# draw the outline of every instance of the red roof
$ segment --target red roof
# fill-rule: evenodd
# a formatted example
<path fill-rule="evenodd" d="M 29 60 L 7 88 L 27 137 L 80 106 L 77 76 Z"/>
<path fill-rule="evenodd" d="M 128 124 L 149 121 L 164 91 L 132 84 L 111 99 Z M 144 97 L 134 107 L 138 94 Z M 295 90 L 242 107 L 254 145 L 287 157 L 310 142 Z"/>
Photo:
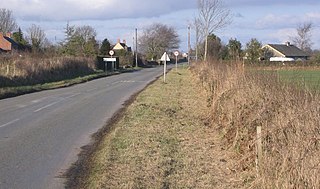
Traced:
<path fill-rule="evenodd" d="M 12 49 L 12 44 L 7 40 L 5 38 L 1 32 L 0 35 L 0 50 L 7 51 L 11 51 Z"/>

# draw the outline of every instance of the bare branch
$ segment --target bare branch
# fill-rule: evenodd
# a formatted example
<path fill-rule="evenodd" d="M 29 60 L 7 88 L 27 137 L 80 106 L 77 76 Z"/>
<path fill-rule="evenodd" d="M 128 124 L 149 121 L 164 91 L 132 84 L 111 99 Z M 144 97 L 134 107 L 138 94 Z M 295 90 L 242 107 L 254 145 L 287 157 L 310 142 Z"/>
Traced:
<path fill-rule="evenodd" d="M 167 26 L 162 24 L 157 23 L 150 26 L 143 31 L 143 35 L 141 36 L 139 40 L 141 45 L 141 48 L 142 52 L 148 56 L 148 58 L 158 58 L 163 52 L 168 51 L 179 48 L 180 39 L 175 29 L 172 27 Z"/>
<path fill-rule="evenodd" d="M 296 46 L 303 50 L 307 52 L 311 51 L 312 42 L 311 39 L 311 34 L 312 28 L 313 26 L 311 22 L 305 22 L 307 23 L 299 24 L 299 25 L 296 30 L 297 32 L 297 36 L 292 37 L 293 43 L 297 45 Z"/>
<path fill-rule="evenodd" d="M 215 31 L 225 27 L 229 24 L 231 23 L 231 17 L 230 10 L 225 8 L 223 4 L 222 0 L 198 0 L 198 4 L 199 16 L 196 21 L 199 22 L 201 29 L 204 33 L 205 39 L 205 53 L 204 57 L 205 61 L 207 59 L 208 41 L 208 36 Z"/>
<path fill-rule="evenodd" d="M 27 39 L 28 39 L 30 44 L 31 44 L 33 49 L 38 50 L 39 50 L 44 47 L 47 41 L 46 36 L 44 32 L 41 28 L 41 27 L 34 24 L 29 28 L 28 27 L 27 32 L 28 34 Z"/>
<path fill-rule="evenodd" d="M 12 32 L 17 29 L 17 25 L 15 19 L 13 18 L 12 11 L 5 9 L 0 9 L 0 32 L 4 33 Z"/>

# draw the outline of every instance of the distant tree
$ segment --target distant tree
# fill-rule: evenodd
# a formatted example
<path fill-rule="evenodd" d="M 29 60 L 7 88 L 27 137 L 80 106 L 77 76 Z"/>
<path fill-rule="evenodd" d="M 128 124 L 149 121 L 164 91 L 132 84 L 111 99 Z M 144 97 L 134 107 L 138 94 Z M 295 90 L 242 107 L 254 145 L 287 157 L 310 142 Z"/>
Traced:
<path fill-rule="evenodd" d="M 145 29 L 139 39 L 141 52 L 146 55 L 148 59 L 155 59 L 160 58 L 160 57 L 165 51 L 169 51 L 174 49 L 178 49 L 179 47 L 180 40 L 176 30 L 172 27 L 170 27 L 166 25 L 158 23 L 154 24 L 153 24 Z"/>
<path fill-rule="evenodd" d="M 261 56 L 262 58 L 263 54 L 262 46 L 261 42 L 260 42 L 255 38 L 254 38 L 250 40 L 251 41 L 246 44 L 246 55 L 247 59 L 250 63 L 254 63 L 258 61 Z"/>
<path fill-rule="evenodd" d="M 94 56 L 98 54 L 99 46 L 98 42 L 96 41 L 95 37 L 92 37 L 90 38 L 84 43 L 83 48 L 83 52 L 85 56 Z"/>
<path fill-rule="evenodd" d="M 320 64 L 320 50 L 314 50 L 312 53 L 312 55 L 311 60 L 312 60 L 317 63 Z"/>
<path fill-rule="evenodd" d="M 229 24 L 231 21 L 231 15 L 229 9 L 224 8 L 223 1 L 221 0 L 198 0 L 198 6 L 199 14 L 197 19 L 196 19 L 200 24 L 201 31 L 202 31 L 205 37 L 204 56 L 204 60 L 206 61 L 207 60 L 208 48 L 208 39 L 209 35 L 222 28 Z"/>
<path fill-rule="evenodd" d="M 14 32 L 12 36 L 12 39 L 20 45 L 22 46 L 26 46 L 28 43 L 26 39 L 25 39 L 22 31 L 20 27 L 19 27 L 17 32 Z"/>
<path fill-rule="evenodd" d="M 229 58 L 227 59 L 234 60 L 240 60 L 242 52 L 241 47 L 242 49 L 242 45 L 241 42 L 236 39 L 232 39 L 232 37 L 229 41 L 229 42 L 227 46 Z"/>
<path fill-rule="evenodd" d="M 223 50 L 223 45 L 220 38 L 217 36 L 213 34 L 211 34 L 208 36 L 207 43 L 208 44 L 207 51 L 208 49 L 207 56 L 207 60 L 216 60 L 221 58 Z M 202 59 L 204 59 L 205 53 L 205 49 L 206 41 L 203 41 L 199 48 L 199 54 Z"/>
<path fill-rule="evenodd" d="M 294 44 L 301 49 L 307 52 L 311 53 L 312 50 L 311 49 L 312 43 L 311 38 L 311 34 L 312 28 L 313 26 L 311 22 L 308 22 L 301 24 L 297 27 L 296 32 L 297 30 L 297 34 L 296 36 L 292 38 Z"/>
<path fill-rule="evenodd" d="M 98 54 L 99 47 L 97 42 L 95 38 L 96 36 L 96 31 L 90 26 L 84 25 L 86 26 L 79 26 L 77 27 L 73 26 L 69 26 L 69 23 L 66 28 L 65 35 L 66 33 L 66 38 L 63 44 L 62 53 L 64 54 L 78 56 L 93 56 Z"/>
<path fill-rule="evenodd" d="M 100 48 L 100 54 L 105 55 L 107 55 L 111 49 L 111 44 L 107 38 L 105 39 L 104 39 Z"/>
<path fill-rule="evenodd" d="M 207 38 L 207 46 L 208 44 L 207 50 L 208 50 L 207 54 L 207 58 L 210 60 L 216 60 L 220 58 L 220 54 L 222 49 L 223 44 L 222 46 L 221 39 L 219 37 L 213 34 L 210 34 Z"/>
<path fill-rule="evenodd" d="M 48 46 L 49 41 L 48 40 L 45 35 L 44 30 L 41 29 L 41 27 L 34 24 L 31 24 L 33 25 L 29 28 L 27 30 L 28 35 L 27 38 L 32 48 L 32 50 L 37 51 L 43 50 L 46 46 Z"/>
<path fill-rule="evenodd" d="M 9 32 L 12 32 L 17 29 L 17 25 L 12 13 L 12 11 L 3 8 L 1 9 L 0 10 L 0 32 L 1 32 L 5 34 Z"/>

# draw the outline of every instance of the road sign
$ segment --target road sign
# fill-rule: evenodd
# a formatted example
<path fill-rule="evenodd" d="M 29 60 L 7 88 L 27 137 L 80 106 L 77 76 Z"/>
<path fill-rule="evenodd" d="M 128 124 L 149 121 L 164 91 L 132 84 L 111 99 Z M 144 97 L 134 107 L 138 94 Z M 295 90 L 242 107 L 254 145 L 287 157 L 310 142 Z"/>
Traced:
<path fill-rule="evenodd" d="M 112 50 L 110 50 L 109 53 L 112 57 L 114 55 L 114 51 Z"/>
<path fill-rule="evenodd" d="M 116 62 L 116 58 L 103 58 L 103 61 L 112 62 Z"/>
<path fill-rule="evenodd" d="M 175 51 L 174 54 L 176 57 L 176 64 L 175 62 L 176 71 L 177 73 L 177 68 L 178 66 L 177 65 L 179 53 L 179 51 Z"/>
<path fill-rule="evenodd" d="M 162 56 L 160 60 L 163 61 L 170 61 L 170 59 L 166 52 L 162 55 Z"/>

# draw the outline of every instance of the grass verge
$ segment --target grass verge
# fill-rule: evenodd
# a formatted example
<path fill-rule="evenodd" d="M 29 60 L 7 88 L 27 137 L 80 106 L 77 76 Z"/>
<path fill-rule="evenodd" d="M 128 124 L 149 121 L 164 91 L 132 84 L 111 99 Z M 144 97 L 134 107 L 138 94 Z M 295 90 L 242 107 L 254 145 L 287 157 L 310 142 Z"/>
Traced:
<path fill-rule="evenodd" d="M 66 188 L 230 188 L 230 184 L 226 181 L 231 170 L 227 169 L 229 162 L 222 152 L 215 130 L 207 124 L 208 112 L 206 95 L 187 69 L 182 69 L 178 72 L 172 71 L 168 74 L 166 85 L 160 79 L 138 95 L 133 102 L 112 125 L 108 125 L 105 129 L 98 134 L 97 142 L 85 156 L 78 161 L 73 169 L 68 173 L 69 181 Z"/>
<path fill-rule="evenodd" d="M 0 88 L 0 99 L 8 98 L 30 93 L 46 90 L 61 88 L 71 86 L 73 85 L 83 83 L 92 80 L 107 76 L 108 75 L 102 72 L 97 72 L 97 73 L 81 77 L 76 77 L 78 78 L 71 79 L 55 82 L 41 84 L 26 86 L 8 87 Z"/>
<path fill-rule="evenodd" d="M 12 87 L 6 87 L 0 88 L 0 99 L 2 99 L 19 96 L 20 95 L 27 94 L 35 92 L 43 91 L 44 90 L 48 90 L 60 88 L 67 87 L 78 84 L 105 77 L 121 73 L 129 72 L 138 71 L 142 68 L 130 68 L 128 69 L 122 70 L 118 72 L 110 73 L 106 73 L 102 71 L 98 71 L 95 73 L 88 75 L 71 79 L 64 80 L 55 82 L 51 82 L 42 84 L 31 85 Z"/>

